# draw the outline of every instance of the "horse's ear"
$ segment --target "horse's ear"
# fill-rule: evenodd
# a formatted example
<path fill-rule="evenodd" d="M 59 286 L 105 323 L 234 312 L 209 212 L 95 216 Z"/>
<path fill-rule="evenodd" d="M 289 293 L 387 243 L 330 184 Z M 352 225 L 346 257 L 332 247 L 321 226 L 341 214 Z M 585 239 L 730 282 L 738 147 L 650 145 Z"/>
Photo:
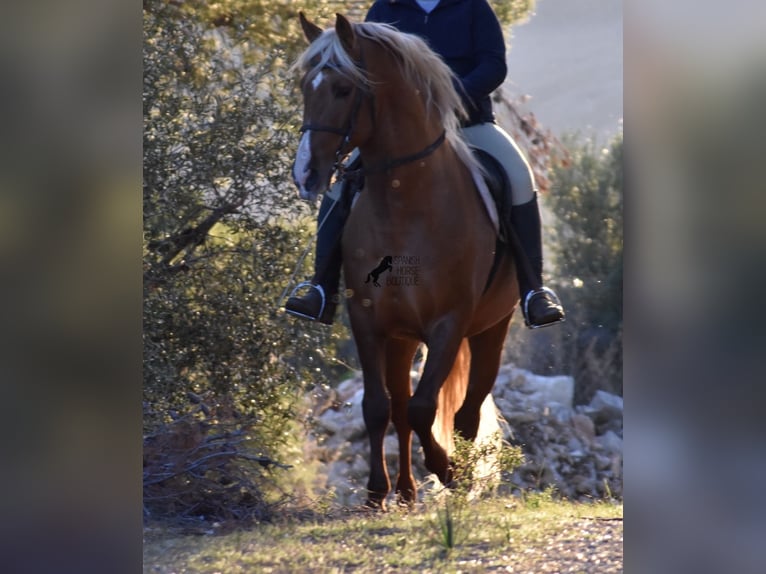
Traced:
<path fill-rule="evenodd" d="M 299 13 L 299 19 L 305 35 L 310 44 L 312 43 L 322 34 L 323 30 L 318 26 L 307 19 L 301 10 Z"/>
<path fill-rule="evenodd" d="M 335 28 L 338 36 L 345 51 L 350 54 L 354 53 L 356 46 L 356 35 L 353 29 L 353 27 L 350 21 L 342 15 L 336 13 L 336 21 Z"/>

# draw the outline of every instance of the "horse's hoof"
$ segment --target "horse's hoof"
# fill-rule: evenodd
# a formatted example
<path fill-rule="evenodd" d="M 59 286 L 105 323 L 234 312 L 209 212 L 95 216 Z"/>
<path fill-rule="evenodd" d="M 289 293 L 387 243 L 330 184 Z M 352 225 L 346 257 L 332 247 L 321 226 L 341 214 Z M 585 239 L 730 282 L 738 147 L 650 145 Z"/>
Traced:
<path fill-rule="evenodd" d="M 445 473 L 445 476 L 443 480 L 443 484 L 449 488 L 455 488 L 458 482 L 455 478 L 450 466 Z"/>
<path fill-rule="evenodd" d="M 413 508 L 415 503 L 415 497 L 414 492 L 410 491 L 398 491 L 396 494 L 396 506 L 404 508 Z"/>
<path fill-rule="evenodd" d="M 381 499 L 369 497 L 365 503 L 365 506 L 373 510 L 385 512 L 387 511 L 386 505 L 385 498 Z"/>

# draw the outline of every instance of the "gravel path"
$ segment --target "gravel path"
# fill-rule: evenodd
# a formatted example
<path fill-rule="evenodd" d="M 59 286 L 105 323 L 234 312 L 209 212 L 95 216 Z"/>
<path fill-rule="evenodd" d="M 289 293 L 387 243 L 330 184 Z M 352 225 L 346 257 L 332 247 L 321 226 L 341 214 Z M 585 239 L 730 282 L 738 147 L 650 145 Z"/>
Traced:
<path fill-rule="evenodd" d="M 518 554 L 504 571 L 531 574 L 610 574 L 623 572 L 623 519 L 593 519 L 591 520 L 580 520 L 565 529 L 557 536 L 550 539 L 544 547 L 530 547 Z"/>
<path fill-rule="evenodd" d="M 519 574 L 614 574 L 623 572 L 623 522 L 622 518 L 606 519 L 579 519 L 562 528 L 559 533 L 538 544 L 521 543 L 518 548 L 511 547 L 508 552 L 499 557 L 488 558 L 489 552 L 479 546 L 468 556 L 454 562 L 454 573 L 507 572 Z"/>

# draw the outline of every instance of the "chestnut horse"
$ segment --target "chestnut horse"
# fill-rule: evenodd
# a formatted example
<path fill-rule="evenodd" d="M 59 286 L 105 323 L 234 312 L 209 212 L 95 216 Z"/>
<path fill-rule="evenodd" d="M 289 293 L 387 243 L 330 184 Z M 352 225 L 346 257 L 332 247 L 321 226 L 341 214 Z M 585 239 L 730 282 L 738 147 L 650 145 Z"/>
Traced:
<path fill-rule="evenodd" d="M 350 213 L 342 238 L 343 261 L 347 306 L 364 378 L 363 414 L 370 441 L 370 470 L 367 505 L 383 508 L 391 488 L 382 445 L 388 426 L 393 421 L 399 442 L 399 471 L 395 489 L 400 501 L 411 503 L 417 496 L 411 469 L 412 430 L 418 434 L 427 466 L 446 485 L 453 481 L 448 451 L 453 429 L 473 441 L 479 428 L 481 407 L 497 376 L 508 325 L 519 298 L 514 261 L 497 239 L 495 227 L 477 192 L 474 176 L 479 168 L 458 130 L 463 110 L 451 71 L 423 40 L 379 23 L 352 23 L 339 14 L 334 27 L 324 31 L 301 15 L 300 20 L 310 45 L 295 64 L 304 73 L 300 83 L 305 106 L 302 134 L 293 175 L 302 198 L 313 200 L 329 186 L 333 173 L 342 172 L 342 159 L 356 147 L 360 152 L 365 185 Z M 428 347 L 427 359 L 414 395 L 409 372 L 419 343 Z M 389 255 L 393 268 L 376 284 L 364 280 Z"/>

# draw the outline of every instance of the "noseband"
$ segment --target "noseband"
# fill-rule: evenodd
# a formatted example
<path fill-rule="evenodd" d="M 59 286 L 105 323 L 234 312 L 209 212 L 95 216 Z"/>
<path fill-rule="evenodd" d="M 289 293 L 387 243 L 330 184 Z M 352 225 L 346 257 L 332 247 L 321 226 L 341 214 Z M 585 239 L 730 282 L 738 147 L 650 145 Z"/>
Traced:
<path fill-rule="evenodd" d="M 416 153 L 386 161 L 376 166 L 364 166 L 354 170 L 345 170 L 342 161 L 348 151 L 342 151 L 349 143 L 355 128 L 356 121 L 366 94 L 371 101 L 370 110 L 372 128 L 373 132 L 376 126 L 374 106 L 374 93 L 355 85 L 356 94 L 353 107 L 345 126 L 341 128 L 322 124 L 304 123 L 300 129 L 300 133 L 311 131 L 333 133 L 343 137 L 335 153 L 335 161 L 333 165 L 333 172 L 343 179 L 358 179 L 368 174 L 385 172 L 400 166 L 425 158 L 436 150 L 446 140 L 446 132 L 442 131 L 435 141 Z M 366 69 L 363 50 L 360 45 L 360 55 L 359 68 L 366 73 Z M 332 69 L 337 69 L 334 65 L 328 64 L 323 68 Z"/>

